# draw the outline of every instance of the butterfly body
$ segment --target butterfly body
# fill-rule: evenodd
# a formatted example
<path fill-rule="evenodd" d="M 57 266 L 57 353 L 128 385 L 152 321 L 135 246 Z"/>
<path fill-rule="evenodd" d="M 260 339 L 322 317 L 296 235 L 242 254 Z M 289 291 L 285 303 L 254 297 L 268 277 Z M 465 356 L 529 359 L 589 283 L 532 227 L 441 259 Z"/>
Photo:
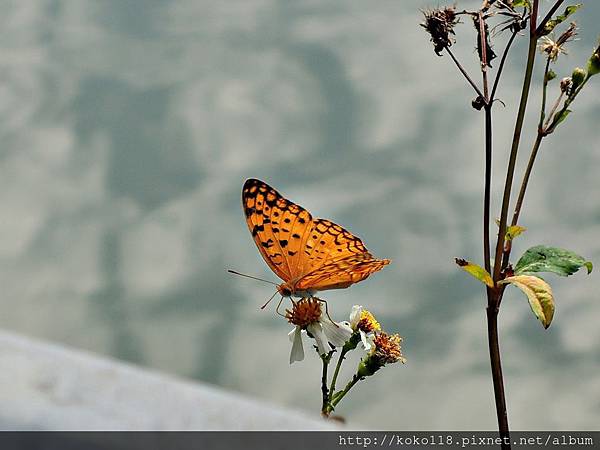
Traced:
<path fill-rule="evenodd" d="M 365 247 L 361 240 L 340 226 L 326 219 L 313 218 L 307 210 L 283 197 L 269 185 L 257 179 L 248 179 L 242 188 L 242 203 L 248 227 L 263 258 L 276 275 L 284 281 L 276 288 L 283 297 L 308 297 L 319 291 L 345 288 L 366 278 L 372 273 L 382 269 L 391 260 L 374 258 Z"/>

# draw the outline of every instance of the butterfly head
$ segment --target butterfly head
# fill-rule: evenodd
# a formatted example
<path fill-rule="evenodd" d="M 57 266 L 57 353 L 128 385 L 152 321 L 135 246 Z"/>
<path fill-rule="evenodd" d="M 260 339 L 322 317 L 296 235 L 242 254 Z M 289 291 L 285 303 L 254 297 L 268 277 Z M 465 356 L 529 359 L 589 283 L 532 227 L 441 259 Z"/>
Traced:
<path fill-rule="evenodd" d="M 294 291 L 293 290 L 288 284 L 289 283 L 283 283 L 277 286 L 277 290 L 281 296 L 286 297 L 291 297 Z"/>

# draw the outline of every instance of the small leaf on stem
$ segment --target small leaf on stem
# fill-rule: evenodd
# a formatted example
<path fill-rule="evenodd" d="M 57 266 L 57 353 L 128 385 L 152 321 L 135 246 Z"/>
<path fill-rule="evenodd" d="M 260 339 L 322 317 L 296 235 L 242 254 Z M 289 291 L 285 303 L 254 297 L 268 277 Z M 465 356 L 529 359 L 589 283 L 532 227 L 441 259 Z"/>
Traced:
<path fill-rule="evenodd" d="M 455 258 L 455 263 L 465 271 L 492 289 L 494 287 L 494 283 L 492 278 L 490 274 L 485 269 L 478 265 L 463 259 Z"/>
<path fill-rule="evenodd" d="M 526 228 L 522 226 L 518 225 L 512 225 L 507 228 L 506 237 L 506 241 L 511 241 L 526 231 Z"/>
<path fill-rule="evenodd" d="M 549 284 L 540 278 L 532 275 L 516 275 L 518 276 L 509 277 L 499 282 L 499 284 L 512 284 L 517 287 L 526 294 L 531 308 L 534 314 L 541 322 L 546 329 L 550 326 L 554 313 L 554 300 L 552 290 Z"/>
<path fill-rule="evenodd" d="M 541 272 L 551 272 L 563 276 L 569 276 L 576 272 L 582 267 L 586 267 L 588 274 L 592 272 L 593 266 L 591 262 L 571 251 L 559 248 L 540 245 L 528 249 L 519 260 L 515 266 L 514 271 L 518 275 Z"/>
<path fill-rule="evenodd" d="M 583 4 L 576 4 L 567 6 L 564 12 L 553 19 L 548 20 L 545 25 L 540 36 L 544 36 L 552 32 L 555 28 L 557 26 L 566 20 L 570 16 L 576 12 Z"/>
<path fill-rule="evenodd" d="M 553 128 L 563 122 L 572 111 L 568 109 L 565 109 L 560 111 L 555 114 L 552 123 L 553 121 Z"/>
<path fill-rule="evenodd" d="M 600 73 L 600 42 L 590 57 L 587 64 L 587 69 L 588 77 L 590 77 L 599 73 Z"/>
<path fill-rule="evenodd" d="M 529 10 L 531 9 L 531 5 L 529 0 L 513 0 L 512 5 L 513 8 L 519 7 L 523 7 Z"/>

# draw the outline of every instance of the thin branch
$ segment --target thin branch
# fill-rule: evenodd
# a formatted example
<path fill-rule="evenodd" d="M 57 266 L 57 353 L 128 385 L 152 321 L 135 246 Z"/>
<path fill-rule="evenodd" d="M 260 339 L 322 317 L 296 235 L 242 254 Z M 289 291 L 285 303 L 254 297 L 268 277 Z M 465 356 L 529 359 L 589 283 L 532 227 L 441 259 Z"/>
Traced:
<path fill-rule="evenodd" d="M 544 131 L 548 129 L 550 122 L 553 118 L 556 111 L 557 110 L 564 95 L 564 91 L 563 93 L 562 90 L 550 111 L 547 118 L 546 122 L 544 123 L 542 128 Z"/>
<path fill-rule="evenodd" d="M 490 200 L 491 194 L 492 154 L 492 146 L 493 142 L 492 137 L 492 104 L 488 103 L 485 107 L 485 180 L 484 203 L 483 232 L 484 262 L 484 268 L 491 274 L 490 236 L 489 228 L 490 226 L 490 214 L 491 204 Z"/>
<path fill-rule="evenodd" d="M 543 128 L 544 121 L 546 108 L 547 92 L 549 68 L 551 59 L 548 55 L 546 63 L 543 77 L 542 100 L 540 115 L 538 126 L 538 133 L 540 133 Z"/>
<path fill-rule="evenodd" d="M 480 90 L 470 77 L 466 71 L 462 66 L 448 47 L 445 47 L 446 50 L 458 68 L 465 78 L 473 88 L 479 97 L 484 98 L 484 97 Z"/>
<path fill-rule="evenodd" d="M 501 59 L 500 64 L 498 68 L 494 82 L 490 96 L 490 103 L 492 103 L 495 97 L 496 91 L 498 87 L 502 72 L 510 49 L 519 31 L 513 31 L 513 32 L 503 52 Z"/>
<path fill-rule="evenodd" d="M 488 91 L 487 68 L 488 64 L 487 57 L 487 39 L 485 27 L 485 23 L 482 12 L 479 10 L 478 18 L 479 32 L 479 36 L 481 51 L 481 66 L 483 86 L 483 91 L 484 97 L 486 104 L 489 102 Z"/>

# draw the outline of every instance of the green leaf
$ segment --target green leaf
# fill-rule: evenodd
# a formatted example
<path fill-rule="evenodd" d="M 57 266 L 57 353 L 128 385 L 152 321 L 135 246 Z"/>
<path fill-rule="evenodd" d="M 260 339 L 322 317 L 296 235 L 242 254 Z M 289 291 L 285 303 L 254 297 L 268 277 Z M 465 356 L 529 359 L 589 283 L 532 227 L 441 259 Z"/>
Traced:
<path fill-rule="evenodd" d="M 556 78 L 557 76 L 557 74 L 551 69 L 549 69 L 546 75 L 546 81 L 550 81 Z"/>
<path fill-rule="evenodd" d="M 512 3 L 512 7 L 514 8 L 519 7 L 523 7 L 528 9 L 529 10 L 531 9 L 531 5 L 529 0 L 514 0 Z"/>
<path fill-rule="evenodd" d="M 567 109 L 558 112 L 554 115 L 553 122 L 553 127 L 555 127 L 559 124 L 564 121 L 571 112 L 571 110 Z"/>
<path fill-rule="evenodd" d="M 540 36 L 544 36 L 552 32 L 554 28 L 566 20 L 570 16 L 578 10 L 583 4 L 576 4 L 567 6 L 563 14 L 559 15 L 554 18 L 547 21 L 542 32 Z"/>
<path fill-rule="evenodd" d="M 483 283 L 492 288 L 494 287 L 494 283 L 492 278 L 490 274 L 483 268 L 478 265 L 465 260 L 459 258 L 455 258 L 456 264 L 468 273 Z"/>
<path fill-rule="evenodd" d="M 499 282 L 499 284 L 505 284 L 510 283 L 517 287 L 526 294 L 532 311 L 546 329 L 550 326 L 554 313 L 554 300 L 552 290 L 549 284 L 540 278 L 532 275 L 517 275 L 505 279 Z"/>
<path fill-rule="evenodd" d="M 525 231 L 526 231 L 526 228 L 519 225 L 512 225 L 507 228 L 506 235 L 506 240 L 509 241 L 513 240 L 515 238 L 520 235 Z"/>
<path fill-rule="evenodd" d="M 541 272 L 551 272 L 563 276 L 568 276 L 578 271 L 581 267 L 585 266 L 589 275 L 593 268 L 593 264 L 575 253 L 568 250 L 540 245 L 530 248 L 524 253 L 515 266 L 514 271 L 516 275 Z"/>

